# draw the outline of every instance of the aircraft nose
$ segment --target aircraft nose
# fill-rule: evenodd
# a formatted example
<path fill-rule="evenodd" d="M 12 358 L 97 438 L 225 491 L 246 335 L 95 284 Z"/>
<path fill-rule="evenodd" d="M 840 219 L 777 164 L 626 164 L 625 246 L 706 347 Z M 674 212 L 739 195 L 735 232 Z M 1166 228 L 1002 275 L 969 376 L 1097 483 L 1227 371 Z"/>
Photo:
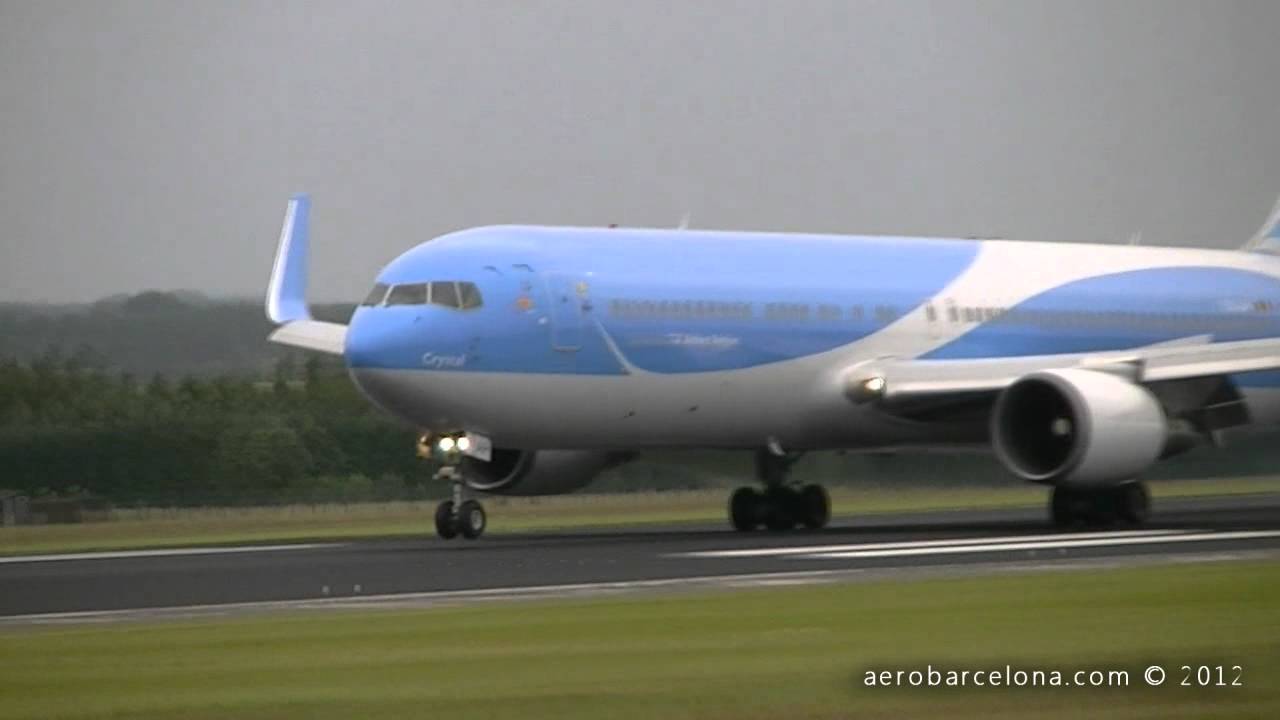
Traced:
<path fill-rule="evenodd" d="M 376 312 L 359 312 L 351 319 L 346 336 L 344 354 L 348 366 L 354 369 L 365 368 L 385 368 L 404 367 L 412 351 L 407 342 L 403 332 L 387 318 Z"/>
<path fill-rule="evenodd" d="M 367 399 L 387 413 L 417 424 L 425 422 L 422 416 L 423 410 L 434 406 L 434 399 L 413 374 L 396 371 L 421 368 L 422 317 L 411 318 L 376 311 L 356 313 L 349 325 L 344 352 L 350 376 L 356 386 Z"/>

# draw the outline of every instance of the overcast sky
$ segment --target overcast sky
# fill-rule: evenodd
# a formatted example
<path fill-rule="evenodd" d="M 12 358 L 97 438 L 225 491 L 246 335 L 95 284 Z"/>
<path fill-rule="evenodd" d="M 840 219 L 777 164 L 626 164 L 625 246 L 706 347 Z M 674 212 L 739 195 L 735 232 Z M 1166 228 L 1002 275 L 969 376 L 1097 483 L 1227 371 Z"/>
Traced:
<path fill-rule="evenodd" d="M 1280 189 L 1280 2 L 749 2 L 734 0 L 529 2 L 0 2 L 0 300 L 89 300 L 125 290 L 188 288 L 224 295 L 261 297 L 287 196 L 298 189 L 314 193 L 312 297 L 358 301 L 381 265 L 418 242 L 459 227 L 497 223 L 676 225 L 687 210 L 695 227 L 930 235 L 996 235 L 1030 239 L 1119 242 L 1139 228 L 1149 243 L 1235 247 L 1255 231 Z"/>

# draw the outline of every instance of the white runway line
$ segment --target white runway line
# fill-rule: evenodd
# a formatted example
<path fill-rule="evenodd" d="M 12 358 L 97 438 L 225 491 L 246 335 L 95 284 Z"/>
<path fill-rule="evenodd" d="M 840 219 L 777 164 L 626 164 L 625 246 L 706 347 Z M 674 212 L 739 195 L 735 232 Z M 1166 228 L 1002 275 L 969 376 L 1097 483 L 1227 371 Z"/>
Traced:
<path fill-rule="evenodd" d="M 813 546 L 789 546 L 724 550 L 699 551 L 675 554 L 680 557 L 731 558 L 825 554 L 857 551 L 920 548 L 935 548 L 966 545 L 981 545 L 995 543 L 1081 539 L 1123 538 L 1137 536 L 1152 538 L 1183 533 L 1204 532 L 1195 530 L 1132 530 L 1086 533 L 1063 533 L 1036 535 L 1021 535 L 997 537 L 971 537 L 883 543 L 871 543 Z"/>
<path fill-rule="evenodd" d="M 1172 543 L 1253 539 L 1280 537 L 1280 531 L 1237 531 L 1233 532 L 1206 532 L 1196 533 L 1134 536 L 1022 542 L 1010 542 L 958 545 L 939 547 L 894 548 L 874 550 L 861 550 L 805 554 L 800 557 L 812 559 L 840 559 L 873 558 L 970 553 L 999 552 L 1025 550 L 1120 546 L 1142 544 L 1165 544 Z"/>
<path fill-rule="evenodd" d="M 346 543 L 304 543 L 294 544 L 247 546 L 183 548 L 127 551 L 118 551 L 12 556 L 0 556 L 0 564 L 85 560 L 100 560 L 195 555 L 228 554 L 312 549 L 342 546 Z"/>

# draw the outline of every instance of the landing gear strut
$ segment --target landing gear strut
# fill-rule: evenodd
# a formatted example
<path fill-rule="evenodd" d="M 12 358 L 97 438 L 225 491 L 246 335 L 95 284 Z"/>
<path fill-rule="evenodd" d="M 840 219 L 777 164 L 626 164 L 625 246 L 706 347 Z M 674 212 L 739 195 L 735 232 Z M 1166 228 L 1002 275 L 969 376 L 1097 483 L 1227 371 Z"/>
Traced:
<path fill-rule="evenodd" d="M 809 484 L 798 487 L 787 484 L 787 476 L 791 466 L 799 457 L 778 452 L 776 447 L 758 451 L 756 457 L 757 477 L 766 485 L 763 491 L 748 487 L 739 487 L 731 496 L 729 506 L 730 521 L 733 528 L 741 532 L 751 531 L 762 525 L 773 531 L 791 530 L 798 525 L 812 529 L 824 527 L 830 519 L 830 501 L 826 491 L 821 485 Z"/>
<path fill-rule="evenodd" d="M 1054 524 L 1063 527 L 1078 525 L 1101 526 L 1117 524 L 1143 525 L 1150 515 L 1150 497 L 1144 483 L 1135 480 L 1116 485 L 1097 488 L 1077 488 L 1066 486 L 1055 486 L 1052 491 L 1050 505 L 1050 515 Z"/>
<path fill-rule="evenodd" d="M 467 488 L 461 467 L 462 458 L 466 448 L 467 437 L 442 436 L 427 451 L 435 453 L 441 465 L 432 479 L 450 482 L 451 488 L 451 498 L 442 502 L 437 506 L 434 517 L 436 533 L 443 539 L 452 539 L 460 535 L 467 539 L 476 539 L 482 535 L 487 525 L 487 516 L 480 502 L 465 497 Z"/>

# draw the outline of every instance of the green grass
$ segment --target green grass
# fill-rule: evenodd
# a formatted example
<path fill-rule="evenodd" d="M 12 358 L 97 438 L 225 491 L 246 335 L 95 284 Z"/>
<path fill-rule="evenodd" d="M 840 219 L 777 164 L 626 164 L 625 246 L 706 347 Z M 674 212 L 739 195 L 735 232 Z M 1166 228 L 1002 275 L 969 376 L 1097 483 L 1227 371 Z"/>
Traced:
<path fill-rule="evenodd" d="M 842 584 L 811 587 L 567 602 L 507 603 L 406 612 L 298 613 L 240 619 L 7 631 L 0 638 L 0 718 L 504 718 L 753 718 L 936 717 L 959 718 L 1123 718 L 1280 717 L 1280 617 L 1274 605 L 1280 591 L 1280 564 L 1276 563 L 1201 563 L 1106 571 L 1077 571 L 956 579 Z M 862 685 L 866 670 L 922 668 L 926 667 L 1127 670 L 1134 686 L 1115 688 L 869 688 Z M 1179 688 L 1181 664 L 1242 665 L 1244 687 Z M 1170 670 L 1170 683 L 1156 689 L 1140 685 L 1141 670 L 1155 662 Z"/>
<path fill-rule="evenodd" d="M 279 507 L 116 510 L 108 522 L 0 528 L 0 555 L 221 544 L 313 541 L 431 535 L 434 503 L 397 502 L 344 505 L 299 505 Z M 490 533 L 542 531 L 599 527 L 622 528 L 688 522 L 725 522 L 726 489 L 601 495 L 574 495 L 538 498 L 489 498 Z M 1046 490 L 1029 484 L 1001 487 L 940 489 L 918 488 L 904 489 L 841 487 L 832 488 L 833 509 L 836 515 L 853 516 L 877 513 L 962 508 L 999 508 L 1037 506 L 1045 502 Z M 1162 498 L 1280 491 L 1280 477 L 1175 481 L 1152 484 L 1157 500 Z"/>

